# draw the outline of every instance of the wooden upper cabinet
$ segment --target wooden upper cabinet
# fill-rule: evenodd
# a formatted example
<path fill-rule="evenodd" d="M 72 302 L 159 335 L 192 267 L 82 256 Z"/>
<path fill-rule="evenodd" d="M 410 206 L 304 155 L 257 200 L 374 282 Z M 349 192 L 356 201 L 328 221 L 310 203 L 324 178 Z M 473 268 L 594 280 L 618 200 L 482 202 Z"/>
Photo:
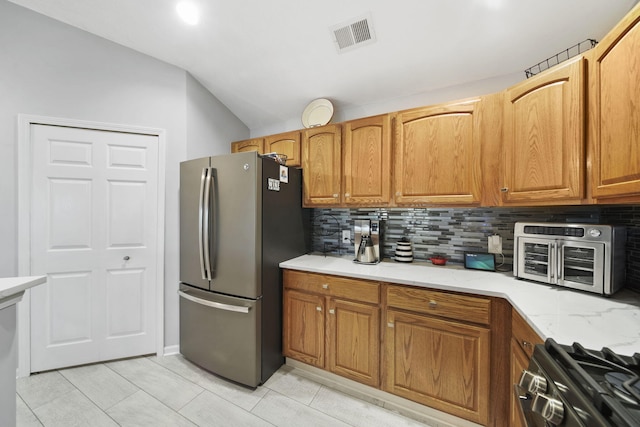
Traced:
<path fill-rule="evenodd" d="M 556 204 L 579 203 L 585 196 L 585 94 L 585 59 L 578 57 L 512 87 L 507 90 L 505 97 L 503 185 L 503 203 L 520 205 L 539 204 Z"/>
<path fill-rule="evenodd" d="M 589 105 L 590 111 L 591 182 L 592 196 L 600 203 L 614 202 L 610 198 L 628 197 L 624 201 L 640 201 L 640 9 L 639 4 L 592 50 L 593 54 L 589 69 L 590 75 Z"/>
<path fill-rule="evenodd" d="M 287 157 L 286 165 L 293 167 L 301 165 L 300 146 L 301 142 L 300 131 L 293 131 L 291 132 L 283 133 L 281 134 L 268 136 L 264 138 L 264 152 L 269 154 L 273 152 L 286 155 Z"/>
<path fill-rule="evenodd" d="M 480 169 L 481 161 L 481 142 L 477 109 L 478 99 L 405 111 L 397 114 L 395 122 L 394 187 L 396 205 L 432 204 L 457 205 L 470 205 L 479 204 L 481 183 Z"/>
<path fill-rule="evenodd" d="M 318 206 L 337 205 L 341 203 L 340 193 L 341 189 L 341 127 L 337 125 L 329 125 L 321 127 L 313 128 L 303 131 L 302 148 L 303 188 L 303 206 L 308 207 Z"/>
<path fill-rule="evenodd" d="M 239 152 L 256 151 L 260 154 L 264 153 L 264 138 L 255 138 L 252 139 L 234 142 L 231 145 L 231 152 L 234 153 Z"/>
<path fill-rule="evenodd" d="M 346 206 L 384 206 L 389 204 L 391 188 L 391 122 L 389 114 L 350 121 L 343 125 L 343 201 Z"/>

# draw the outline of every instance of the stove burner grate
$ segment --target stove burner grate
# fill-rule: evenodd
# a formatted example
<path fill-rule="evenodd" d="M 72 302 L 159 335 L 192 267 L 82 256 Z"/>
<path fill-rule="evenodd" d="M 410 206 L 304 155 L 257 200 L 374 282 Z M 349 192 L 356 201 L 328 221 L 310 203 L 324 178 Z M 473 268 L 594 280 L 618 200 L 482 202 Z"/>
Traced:
<path fill-rule="evenodd" d="M 552 339 L 547 339 L 544 346 L 549 354 L 577 384 L 599 412 L 617 426 L 640 426 L 640 354 L 636 353 L 631 357 L 619 355 L 605 347 L 600 351 L 587 350 L 578 343 L 568 346 L 558 344 Z"/>

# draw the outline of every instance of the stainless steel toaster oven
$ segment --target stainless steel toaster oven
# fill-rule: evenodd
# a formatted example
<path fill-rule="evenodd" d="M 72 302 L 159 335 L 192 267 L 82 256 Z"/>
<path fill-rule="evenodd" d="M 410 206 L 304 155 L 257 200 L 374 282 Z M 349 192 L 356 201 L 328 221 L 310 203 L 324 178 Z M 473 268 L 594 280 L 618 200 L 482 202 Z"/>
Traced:
<path fill-rule="evenodd" d="M 592 224 L 537 223 L 517 222 L 514 229 L 514 275 L 518 278 L 527 279 L 610 296 L 625 285 L 625 258 L 626 228 L 619 226 Z"/>

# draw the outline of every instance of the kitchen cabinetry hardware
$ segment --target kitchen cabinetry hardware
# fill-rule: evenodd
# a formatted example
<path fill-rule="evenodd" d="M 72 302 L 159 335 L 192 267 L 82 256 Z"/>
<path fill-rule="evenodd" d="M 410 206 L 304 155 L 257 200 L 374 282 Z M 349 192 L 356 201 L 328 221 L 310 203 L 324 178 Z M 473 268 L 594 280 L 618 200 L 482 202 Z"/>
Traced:
<path fill-rule="evenodd" d="M 501 189 L 500 187 L 500 191 L 504 193 L 506 193 L 510 190 L 506 187 L 502 187 Z"/>
<path fill-rule="evenodd" d="M 316 308 L 316 312 L 317 311 L 321 312 L 322 310 L 323 309 L 319 306 L 317 306 Z"/>
<path fill-rule="evenodd" d="M 433 300 L 430 300 L 429 302 L 429 306 L 431 309 L 435 309 L 437 306 L 437 302 Z"/>
<path fill-rule="evenodd" d="M 127 261 L 130 260 L 130 257 L 128 256 L 125 256 L 124 255 L 123 260 Z"/>
<path fill-rule="evenodd" d="M 329 284 L 325 283 L 323 285 L 322 283 L 322 288 L 325 289 L 329 289 Z"/>
<path fill-rule="evenodd" d="M 387 325 L 389 328 L 394 328 L 394 323 L 392 322 L 388 322 Z"/>
<path fill-rule="evenodd" d="M 329 314 L 330 314 L 334 315 L 335 313 L 335 309 L 331 309 L 329 310 Z"/>

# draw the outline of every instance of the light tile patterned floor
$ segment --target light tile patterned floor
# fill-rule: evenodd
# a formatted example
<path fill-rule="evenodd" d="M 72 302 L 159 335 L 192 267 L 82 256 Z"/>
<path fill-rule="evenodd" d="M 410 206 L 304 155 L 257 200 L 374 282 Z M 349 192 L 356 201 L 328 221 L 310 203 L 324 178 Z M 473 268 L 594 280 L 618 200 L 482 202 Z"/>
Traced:
<path fill-rule="evenodd" d="M 426 425 L 379 407 L 328 388 L 296 374 L 292 368 L 284 366 L 262 386 L 254 390 L 242 387 L 219 378 L 195 366 L 179 355 L 174 356 L 138 358 L 48 372 L 19 379 L 17 385 L 17 427 L 44 426 L 48 427 L 151 426 L 226 426 L 286 426 L 401 427 L 417 427 Z"/>

